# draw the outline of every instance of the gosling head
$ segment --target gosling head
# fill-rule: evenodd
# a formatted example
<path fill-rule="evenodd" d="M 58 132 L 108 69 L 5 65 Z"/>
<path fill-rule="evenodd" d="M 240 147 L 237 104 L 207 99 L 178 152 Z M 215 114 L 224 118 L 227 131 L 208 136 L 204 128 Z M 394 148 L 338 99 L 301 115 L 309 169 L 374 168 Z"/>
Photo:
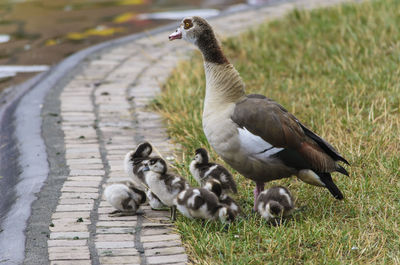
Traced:
<path fill-rule="evenodd" d="M 207 149 L 201 148 L 197 149 L 196 149 L 195 153 L 195 157 L 192 159 L 198 164 L 207 164 L 209 161 L 208 154 L 206 150 Z"/>
<path fill-rule="evenodd" d="M 165 174 L 167 171 L 167 165 L 165 161 L 163 159 L 159 158 L 151 158 L 147 163 L 146 167 L 142 169 L 144 170 L 142 171 L 150 171 L 161 174 Z"/>
<path fill-rule="evenodd" d="M 139 144 L 136 149 L 136 150 L 133 154 L 134 157 L 147 157 L 151 154 L 152 150 L 152 146 L 148 142 L 144 142 L 144 143 Z"/>
<path fill-rule="evenodd" d="M 234 221 L 236 217 L 235 213 L 229 208 L 225 206 L 221 206 L 218 210 L 218 216 L 219 220 L 223 223 L 229 224 L 233 222 L 235 222 Z"/>

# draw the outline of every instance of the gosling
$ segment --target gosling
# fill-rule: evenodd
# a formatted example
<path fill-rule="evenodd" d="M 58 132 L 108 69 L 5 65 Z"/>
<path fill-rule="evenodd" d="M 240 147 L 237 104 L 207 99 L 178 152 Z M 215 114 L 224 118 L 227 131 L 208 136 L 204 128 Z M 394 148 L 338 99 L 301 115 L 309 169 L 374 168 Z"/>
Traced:
<path fill-rule="evenodd" d="M 210 163 L 207 151 L 203 148 L 200 148 L 195 151 L 195 156 L 192 161 L 190 165 L 190 171 L 200 186 L 203 186 L 205 181 L 206 181 L 210 178 L 214 178 L 221 182 L 222 187 L 222 191 L 225 193 L 232 191 L 233 193 L 237 193 L 237 187 L 233 177 L 227 169 L 220 165 L 215 163 Z"/>
<path fill-rule="evenodd" d="M 176 208 L 174 204 L 174 200 L 178 195 L 182 191 L 190 187 L 187 182 L 184 178 L 167 173 L 167 166 L 166 162 L 162 159 L 157 157 L 158 158 L 151 158 L 148 162 L 146 167 L 142 169 L 143 173 L 144 181 L 148 187 L 160 200 L 163 204 L 171 208 L 171 219 L 174 221 L 176 217 Z"/>
<path fill-rule="evenodd" d="M 240 215 L 241 211 L 239 204 L 231 197 L 227 194 L 226 193 L 222 193 L 222 187 L 221 182 L 216 179 L 210 178 L 204 184 L 203 188 L 204 188 L 214 193 L 218 198 L 220 203 L 226 206 L 233 212 L 235 216 Z"/>
<path fill-rule="evenodd" d="M 104 191 L 104 195 L 106 199 L 116 210 L 110 213 L 109 216 L 121 216 L 132 215 L 136 214 L 138 209 L 141 204 L 145 203 L 146 199 L 146 194 L 135 186 L 132 182 L 128 182 L 124 183 L 120 183 L 112 184 L 106 187 Z"/>
<path fill-rule="evenodd" d="M 143 182 L 143 177 L 141 171 L 145 166 L 147 162 L 150 158 L 150 155 L 152 151 L 152 147 L 149 142 L 145 142 L 140 144 L 139 144 L 135 150 L 128 152 L 125 156 L 124 162 L 124 166 L 125 172 L 130 176 L 135 183 L 140 185 L 142 190 L 144 190 L 144 188 L 142 184 Z"/>
<path fill-rule="evenodd" d="M 294 208 L 294 204 L 292 195 L 287 188 L 280 186 L 275 186 L 261 192 L 257 199 L 256 206 L 257 211 L 259 212 L 262 217 L 268 221 L 277 221 L 283 217 L 288 217 L 292 212 Z"/>
<path fill-rule="evenodd" d="M 143 175 L 142 169 L 146 166 L 146 164 L 149 160 L 153 149 L 150 143 L 145 142 L 138 145 L 136 149 L 127 153 L 124 160 L 124 167 L 125 171 L 132 180 L 133 182 L 137 184 L 139 189 L 146 191 L 147 197 L 148 195 L 149 203 L 152 209 L 157 209 L 165 207 L 156 195 L 150 192 L 148 192 L 144 184 Z"/>
<path fill-rule="evenodd" d="M 181 192 L 180 192 L 175 201 L 176 206 L 179 211 L 185 216 L 189 218 L 198 218 L 211 220 L 215 220 L 219 219 L 223 223 L 230 223 L 234 221 L 236 216 L 234 212 L 228 207 L 220 203 L 218 197 L 212 192 L 206 189 L 202 188 L 188 188 Z"/>

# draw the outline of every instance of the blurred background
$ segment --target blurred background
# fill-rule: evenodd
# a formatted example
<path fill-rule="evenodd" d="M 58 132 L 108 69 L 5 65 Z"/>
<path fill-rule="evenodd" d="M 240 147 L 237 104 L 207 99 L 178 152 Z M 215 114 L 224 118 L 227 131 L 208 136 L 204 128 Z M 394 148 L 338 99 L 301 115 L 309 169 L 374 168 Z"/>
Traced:
<path fill-rule="evenodd" d="M 183 17 L 194 12 L 205 17 L 216 15 L 223 10 L 242 8 L 247 5 L 255 5 L 272 1 L 264 0 L 219 0 L 215 1 L 207 0 L 187 0 L 183 1 L 165 0 L 59 0 L 0 0 L 0 91 L 5 88 L 19 83 L 29 78 L 38 72 L 46 70 L 50 66 L 76 51 L 103 41 L 147 30 L 174 21 L 179 20 Z"/>

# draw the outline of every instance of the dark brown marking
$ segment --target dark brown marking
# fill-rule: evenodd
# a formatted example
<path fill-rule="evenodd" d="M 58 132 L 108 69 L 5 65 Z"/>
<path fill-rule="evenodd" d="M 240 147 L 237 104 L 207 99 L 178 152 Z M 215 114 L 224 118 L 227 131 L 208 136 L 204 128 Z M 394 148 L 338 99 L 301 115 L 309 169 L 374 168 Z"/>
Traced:
<path fill-rule="evenodd" d="M 193 19 L 199 29 L 196 33 L 198 34 L 196 43 L 199 49 L 202 53 L 205 61 L 218 64 L 225 64 L 229 63 L 229 62 L 223 53 L 221 48 L 219 45 L 212 28 L 205 20 L 199 17 L 195 16 Z"/>

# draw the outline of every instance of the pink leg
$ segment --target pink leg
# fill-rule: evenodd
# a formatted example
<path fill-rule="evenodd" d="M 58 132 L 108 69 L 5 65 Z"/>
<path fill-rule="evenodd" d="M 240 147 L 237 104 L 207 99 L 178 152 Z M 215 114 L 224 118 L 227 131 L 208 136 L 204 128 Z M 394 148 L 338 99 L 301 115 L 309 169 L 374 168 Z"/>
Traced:
<path fill-rule="evenodd" d="M 256 182 L 256 187 L 253 192 L 254 194 L 254 211 L 258 211 L 256 209 L 256 202 L 259 195 L 264 189 L 264 183 L 262 182 Z"/>

